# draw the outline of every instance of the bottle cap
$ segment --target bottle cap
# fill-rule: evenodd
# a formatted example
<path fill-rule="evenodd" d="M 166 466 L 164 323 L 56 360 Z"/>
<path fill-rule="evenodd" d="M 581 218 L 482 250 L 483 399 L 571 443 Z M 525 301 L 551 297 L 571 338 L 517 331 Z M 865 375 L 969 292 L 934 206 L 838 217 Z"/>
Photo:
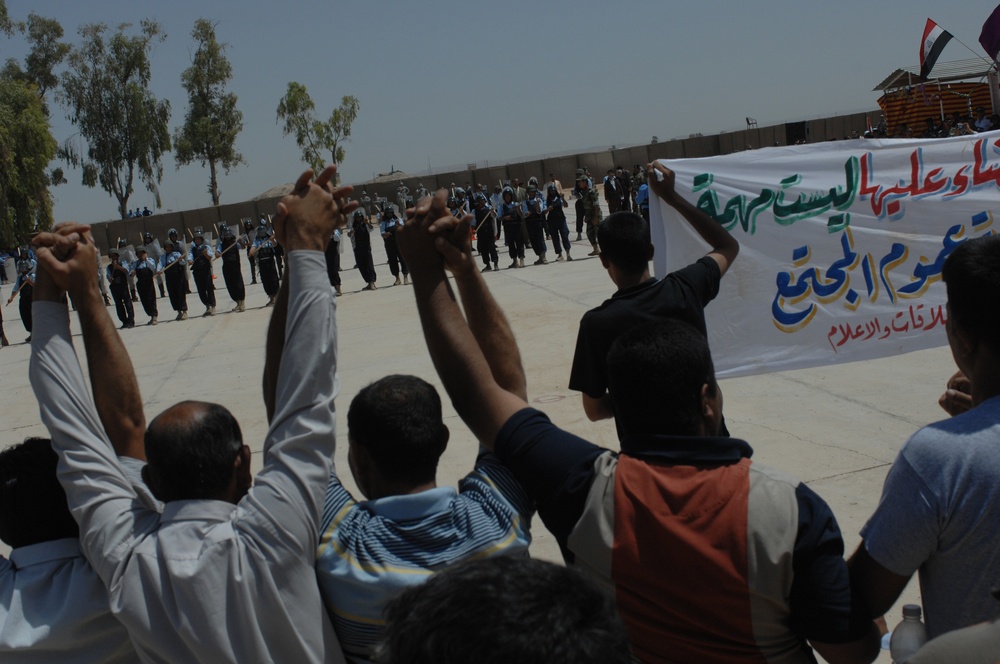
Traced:
<path fill-rule="evenodd" d="M 904 618 L 909 617 L 920 619 L 922 612 L 921 606 L 916 604 L 905 604 L 902 610 L 902 614 Z"/>

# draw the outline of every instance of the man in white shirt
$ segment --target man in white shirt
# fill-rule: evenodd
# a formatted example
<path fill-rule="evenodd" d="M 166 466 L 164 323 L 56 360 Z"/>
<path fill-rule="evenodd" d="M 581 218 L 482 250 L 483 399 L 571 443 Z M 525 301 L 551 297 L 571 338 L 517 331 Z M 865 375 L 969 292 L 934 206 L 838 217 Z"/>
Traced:
<path fill-rule="evenodd" d="M 334 398 L 337 392 L 335 297 L 329 285 L 323 251 L 329 236 L 355 204 L 339 207 L 351 188 L 329 189 L 336 168 L 328 167 L 312 182 L 312 170 L 301 175 L 293 191 L 279 203 L 275 232 L 278 241 L 288 249 L 290 272 L 281 296 L 288 298 L 285 353 L 278 378 L 277 408 L 264 445 L 264 467 L 251 489 L 250 452 L 232 415 L 220 405 L 185 401 L 164 411 L 150 423 L 145 435 L 148 463 L 142 474 L 155 495 L 166 503 L 162 515 L 142 504 L 112 452 L 87 394 L 70 338 L 66 306 L 59 301 L 59 289 L 67 289 L 74 300 L 97 297 L 90 268 L 95 250 L 85 235 L 74 248 L 39 249 L 41 265 L 52 286 L 36 298 L 37 329 L 29 374 L 59 460 L 59 477 L 81 534 L 81 549 L 109 590 L 112 610 L 124 624 L 141 658 L 155 661 L 256 662 L 269 661 L 344 662 L 342 654 L 321 600 L 313 571 L 320 515 L 334 449 Z M 52 240 L 44 233 L 35 242 L 44 246 Z"/>

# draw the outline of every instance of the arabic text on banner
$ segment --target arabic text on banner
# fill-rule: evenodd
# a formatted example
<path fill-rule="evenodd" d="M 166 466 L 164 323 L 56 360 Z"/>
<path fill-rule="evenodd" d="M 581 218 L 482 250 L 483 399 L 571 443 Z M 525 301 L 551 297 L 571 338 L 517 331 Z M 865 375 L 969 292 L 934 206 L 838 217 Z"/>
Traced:
<path fill-rule="evenodd" d="M 945 344 L 946 292 L 940 274 L 944 261 L 958 243 L 1000 230 L 1000 151 L 1000 131 L 975 136 L 921 140 L 859 140 L 770 148 L 705 159 L 663 160 L 676 174 L 677 191 L 727 228 L 741 244 L 739 257 L 723 280 L 720 294 L 705 310 L 710 342 L 718 375 L 727 377 L 884 357 Z M 694 261 L 708 248 L 673 208 L 651 196 L 655 275 L 661 275 Z"/>

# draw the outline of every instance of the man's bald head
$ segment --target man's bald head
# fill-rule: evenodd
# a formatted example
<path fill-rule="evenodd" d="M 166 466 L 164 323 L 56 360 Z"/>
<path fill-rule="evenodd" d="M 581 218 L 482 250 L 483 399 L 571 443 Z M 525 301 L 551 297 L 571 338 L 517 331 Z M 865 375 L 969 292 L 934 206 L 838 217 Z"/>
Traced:
<path fill-rule="evenodd" d="M 221 405 L 195 401 L 184 401 L 172 406 L 153 419 L 148 427 L 144 438 L 147 461 L 148 482 L 155 495 L 164 502 L 188 499 L 209 499 L 230 500 L 232 496 L 234 470 L 239 467 L 237 460 L 243 449 L 242 436 L 238 423 L 229 411 Z"/>

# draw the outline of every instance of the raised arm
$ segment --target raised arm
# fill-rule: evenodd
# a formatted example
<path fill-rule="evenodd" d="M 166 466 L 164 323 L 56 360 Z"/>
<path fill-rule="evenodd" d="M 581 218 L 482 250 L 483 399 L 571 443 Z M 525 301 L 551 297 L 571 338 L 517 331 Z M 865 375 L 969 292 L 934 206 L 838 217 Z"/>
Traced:
<path fill-rule="evenodd" d="M 249 518 L 262 518 L 269 522 L 267 529 L 252 528 L 256 535 L 276 528 L 284 534 L 278 547 L 313 556 L 317 544 L 320 513 L 335 446 L 334 431 L 335 419 L 334 400 L 339 388 L 336 372 L 336 344 L 335 297 L 329 283 L 323 251 L 330 235 L 345 219 L 337 203 L 350 192 L 350 187 L 332 191 L 327 187 L 336 170 L 329 166 L 312 182 L 312 171 L 307 171 L 299 178 L 294 190 L 279 203 L 275 237 L 288 251 L 288 307 L 284 330 L 284 351 L 278 365 L 273 402 L 274 411 L 264 448 L 264 468 L 258 475 L 254 487 L 241 503 Z"/>
<path fill-rule="evenodd" d="M 653 162 L 647 165 L 647 182 L 649 187 L 662 199 L 677 210 L 688 222 L 703 240 L 712 247 L 707 255 L 719 265 L 721 275 L 725 274 L 736 258 L 739 252 L 739 243 L 727 230 L 694 205 L 683 198 L 675 190 L 675 172 L 658 162 Z"/>
<path fill-rule="evenodd" d="M 110 584 L 129 540 L 155 528 L 159 514 L 142 507 L 109 442 L 90 396 L 70 337 L 68 313 L 61 294 L 68 290 L 76 303 L 87 297 L 97 297 L 93 271 L 96 253 L 93 244 L 84 236 L 64 238 L 42 235 L 35 240 L 40 244 L 51 243 L 38 249 L 39 265 L 38 282 L 33 309 L 35 323 L 29 376 L 39 404 L 42 421 L 49 430 L 54 449 L 60 456 L 58 475 L 67 495 L 69 506 L 80 527 L 82 550 L 104 582 Z"/>
<path fill-rule="evenodd" d="M 397 235 L 397 240 L 411 273 L 418 309 L 425 338 L 433 363 L 458 413 L 483 444 L 491 450 L 500 429 L 510 416 L 528 405 L 523 399 L 507 391 L 498 385 L 478 343 L 464 318 L 447 280 L 441 255 L 436 248 L 436 242 L 445 243 L 445 239 L 433 236 L 430 229 L 432 222 L 449 216 L 446 208 L 447 192 L 441 189 L 434 197 L 422 200 L 415 209 L 414 213 Z"/>
<path fill-rule="evenodd" d="M 508 320 L 488 289 L 472 255 L 469 228 L 471 218 L 467 217 L 460 221 L 447 217 L 436 221 L 429 230 L 439 235 L 435 245 L 444 258 L 446 267 L 454 274 L 469 327 L 488 364 L 494 379 L 501 388 L 523 400 L 527 401 L 526 379 L 518 346 Z"/>

